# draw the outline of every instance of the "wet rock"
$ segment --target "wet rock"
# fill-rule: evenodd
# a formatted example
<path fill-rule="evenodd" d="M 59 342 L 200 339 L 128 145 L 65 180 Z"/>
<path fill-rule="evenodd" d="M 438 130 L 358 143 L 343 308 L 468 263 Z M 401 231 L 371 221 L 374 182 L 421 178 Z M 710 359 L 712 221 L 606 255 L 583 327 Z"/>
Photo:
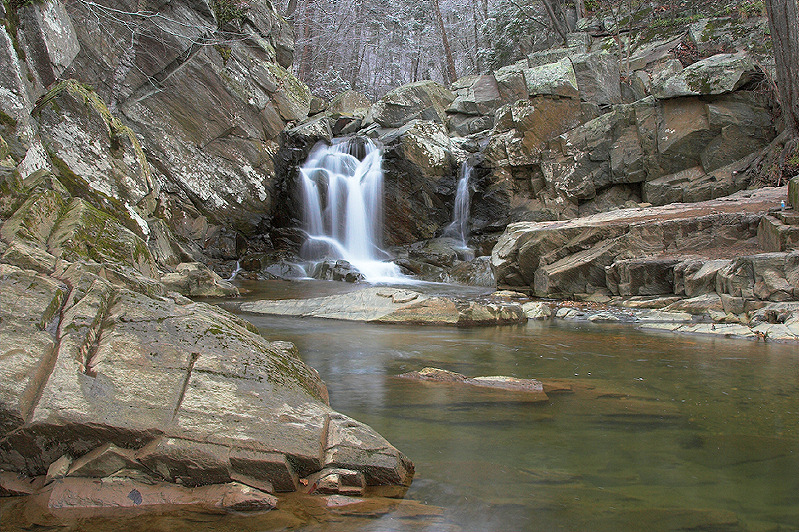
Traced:
<path fill-rule="evenodd" d="M 322 280 L 343 281 L 351 283 L 358 283 L 364 281 L 364 276 L 347 261 L 343 260 L 327 260 L 316 264 L 312 269 L 310 273 L 311 277 Z"/>
<path fill-rule="evenodd" d="M 277 499 L 273 496 L 239 483 L 231 483 L 198 487 L 193 489 L 166 483 L 147 484 L 124 478 L 108 478 L 100 480 L 76 477 L 71 477 L 56 482 L 36 496 L 39 503 L 52 511 L 98 508 L 128 508 L 167 505 L 194 505 L 209 508 L 243 511 L 268 510 L 277 507 Z"/>
<path fill-rule="evenodd" d="M 7 471 L 0 471 L 0 497 L 14 497 L 34 494 L 44 487 L 45 481 L 45 477 L 29 477 L 18 473 Z"/>
<path fill-rule="evenodd" d="M 490 264 L 490 256 L 484 256 L 478 257 L 470 261 L 463 261 L 456 264 L 450 269 L 447 275 L 451 282 L 472 286 L 495 287 L 496 283 L 494 277 Z"/>
<path fill-rule="evenodd" d="M 110 442 L 95 449 L 75 460 L 69 467 L 68 476 L 89 477 L 96 477 L 100 478 L 109 476 L 123 469 L 141 469 L 141 464 L 136 459 L 136 455 L 135 451 L 118 447 Z"/>
<path fill-rule="evenodd" d="M 67 455 L 64 455 L 52 463 L 48 468 L 45 477 L 45 484 L 49 484 L 54 481 L 62 479 L 66 476 L 73 461 L 71 457 Z"/>
<path fill-rule="evenodd" d="M 309 488 L 309 493 L 332 494 L 340 494 L 350 496 L 362 496 L 366 485 L 365 477 L 362 472 L 338 468 L 327 468 L 309 477 L 306 481 Z"/>
<path fill-rule="evenodd" d="M 324 468 L 355 470 L 362 473 L 367 485 L 410 485 L 414 472 L 414 465 L 378 434 L 371 431 L 363 424 L 341 414 L 334 413 L 329 416 L 324 462 Z"/>

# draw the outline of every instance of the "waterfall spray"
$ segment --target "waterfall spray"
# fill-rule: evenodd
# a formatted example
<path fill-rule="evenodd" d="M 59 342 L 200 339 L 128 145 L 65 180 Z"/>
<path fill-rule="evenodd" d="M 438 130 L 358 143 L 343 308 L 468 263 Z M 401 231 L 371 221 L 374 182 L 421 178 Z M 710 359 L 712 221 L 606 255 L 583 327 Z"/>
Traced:
<path fill-rule="evenodd" d="M 470 208 L 469 183 L 473 169 L 473 167 L 468 161 L 464 161 L 461 165 L 453 211 L 453 218 L 451 222 L 444 231 L 444 235 L 459 239 L 462 248 L 466 248 L 469 235 L 468 221 Z"/>
<path fill-rule="evenodd" d="M 398 266 L 389 261 L 389 254 L 381 249 L 383 187 L 382 150 L 369 139 L 363 138 L 335 139 L 330 146 L 321 141 L 313 149 L 300 171 L 302 182 L 304 206 L 304 228 L 308 237 L 301 253 L 310 260 L 321 260 L 328 258 L 346 260 L 370 282 L 396 281 L 403 278 Z"/>

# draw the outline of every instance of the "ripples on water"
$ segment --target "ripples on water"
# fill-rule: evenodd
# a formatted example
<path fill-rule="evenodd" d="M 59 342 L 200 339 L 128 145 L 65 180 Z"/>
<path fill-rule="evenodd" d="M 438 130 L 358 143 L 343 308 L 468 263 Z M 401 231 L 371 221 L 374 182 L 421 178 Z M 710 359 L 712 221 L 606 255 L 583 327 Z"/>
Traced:
<path fill-rule="evenodd" d="M 366 325 L 333 321 L 247 316 L 268 339 L 295 341 L 305 361 L 318 370 L 329 387 L 331 407 L 372 426 L 414 461 L 417 474 L 404 502 L 393 508 L 343 515 L 289 499 L 282 510 L 256 515 L 209 515 L 183 512 L 131 521 L 131 525 L 152 530 L 544 530 L 725 530 L 799 530 L 799 347 L 791 345 L 668 334 L 642 334 L 627 326 L 608 324 L 531 323 L 524 326 L 470 329 Z M 396 374 L 433 366 L 471 375 L 507 375 L 524 378 L 569 379 L 579 392 L 553 396 L 547 404 L 526 403 L 524 396 L 398 379 Z M 272 297 L 289 297 L 303 286 L 277 282 L 265 284 Z M 94 521 L 81 530 L 114 530 L 114 521 Z M 325 284 L 330 291 L 351 288 L 335 283 Z"/>

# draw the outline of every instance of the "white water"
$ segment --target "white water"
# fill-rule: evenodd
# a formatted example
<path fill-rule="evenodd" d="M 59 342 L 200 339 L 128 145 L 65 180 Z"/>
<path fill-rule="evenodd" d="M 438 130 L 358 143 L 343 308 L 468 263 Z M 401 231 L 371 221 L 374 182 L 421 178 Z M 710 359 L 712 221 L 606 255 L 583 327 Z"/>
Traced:
<path fill-rule="evenodd" d="M 368 282 L 394 282 L 405 279 L 397 265 L 389 261 L 389 254 L 381 249 L 383 188 L 382 151 L 370 139 L 334 139 L 332 146 L 321 142 L 314 147 L 300 171 L 304 200 L 304 228 L 309 237 L 302 250 L 305 257 L 313 261 L 328 259 L 342 259 L 347 261 L 363 275 Z M 363 152 L 362 160 L 354 155 Z"/>
<path fill-rule="evenodd" d="M 462 248 L 467 248 L 467 242 L 469 235 L 469 229 L 468 222 L 470 207 L 469 182 L 474 167 L 465 160 L 461 165 L 459 178 L 454 205 L 452 222 L 447 227 L 444 232 L 444 236 L 450 236 L 459 240 Z"/>

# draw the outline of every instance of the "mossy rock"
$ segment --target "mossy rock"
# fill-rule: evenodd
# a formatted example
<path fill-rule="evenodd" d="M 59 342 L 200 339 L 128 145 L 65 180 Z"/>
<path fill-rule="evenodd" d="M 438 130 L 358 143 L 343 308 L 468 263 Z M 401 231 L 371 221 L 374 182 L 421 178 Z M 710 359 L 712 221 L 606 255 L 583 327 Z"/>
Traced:
<path fill-rule="evenodd" d="M 64 183 L 73 195 L 84 197 L 94 205 L 121 219 L 128 218 L 126 205 L 136 206 L 143 216 L 150 215 L 155 207 L 154 199 L 158 192 L 151 175 L 151 170 L 140 144 L 132 130 L 120 122 L 91 88 L 74 80 L 66 80 L 56 84 L 35 106 L 32 113 L 38 120 L 44 144 Z"/>
<path fill-rule="evenodd" d="M 788 186 L 788 198 L 789 202 L 795 210 L 799 210 L 799 176 L 795 176 L 789 181 Z"/>
<path fill-rule="evenodd" d="M 103 264 L 108 263 L 131 267 L 148 277 L 155 277 L 157 273 L 156 264 L 145 242 L 113 217 L 93 207 L 82 199 L 74 198 L 67 206 L 52 231 L 48 243 L 52 254 L 60 254 L 68 260 L 91 260 Z"/>

